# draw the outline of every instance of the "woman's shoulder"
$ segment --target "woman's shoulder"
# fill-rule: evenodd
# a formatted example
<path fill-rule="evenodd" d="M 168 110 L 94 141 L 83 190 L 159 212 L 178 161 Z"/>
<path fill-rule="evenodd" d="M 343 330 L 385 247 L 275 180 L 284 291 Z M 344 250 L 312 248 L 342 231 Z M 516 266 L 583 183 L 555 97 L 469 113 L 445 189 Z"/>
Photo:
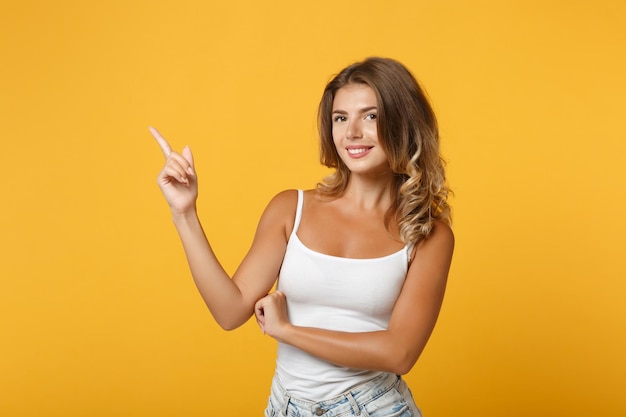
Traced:
<path fill-rule="evenodd" d="M 289 227 L 293 225 L 298 209 L 299 194 L 302 192 L 302 203 L 308 213 L 318 212 L 320 208 L 320 204 L 328 200 L 322 197 L 317 189 L 300 190 L 296 189 L 288 189 L 278 193 L 271 199 L 266 208 L 264 213 L 264 217 L 269 217 L 276 220 L 282 218 Z"/>
<path fill-rule="evenodd" d="M 299 196 L 298 197 L 299 192 L 303 192 L 303 198 L 306 200 L 317 199 L 319 194 L 316 189 L 303 190 L 297 189 L 288 189 L 280 192 L 275 195 L 270 201 L 269 206 L 274 207 L 279 210 L 288 209 L 295 209 L 296 208 Z"/>
<path fill-rule="evenodd" d="M 449 223 L 443 220 L 439 219 L 435 219 L 433 222 L 433 226 L 430 234 L 436 235 L 440 239 L 450 240 L 454 241 L 454 234 L 452 228 Z"/>
<path fill-rule="evenodd" d="M 417 252 L 432 251 L 442 253 L 452 253 L 455 243 L 455 239 L 453 231 L 450 225 L 446 222 L 440 219 L 435 219 L 432 224 L 432 228 L 428 236 L 419 242 L 416 247 Z"/>
<path fill-rule="evenodd" d="M 298 204 L 299 194 L 302 190 L 305 201 L 310 201 L 312 195 L 317 194 L 316 190 L 309 190 L 287 189 L 278 193 L 271 199 L 266 208 L 265 213 L 266 215 L 275 216 L 279 216 L 285 219 L 289 222 L 295 218 Z"/>
<path fill-rule="evenodd" d="M 290 235 L 295 222 L 300 190 L 294 189 L 287 189 L 276 194 L 270 201 L 267 206 L 263 215 L 264 219 L 274 224 L 281 224 L 284 229 L 286 237 Z M 304 191 L 304 195 L 308 195 L 313 190 Z"/>
<path fill-rule="evenodd" d="M 294 189 L 288 189 L 280 192 L 275 195 L 270 201 L 267 206 L 266 211 L 276 211 L 283 212 L 287 210 L 292 210 L 296 208 L 298 197 L 298 190 Z"/>

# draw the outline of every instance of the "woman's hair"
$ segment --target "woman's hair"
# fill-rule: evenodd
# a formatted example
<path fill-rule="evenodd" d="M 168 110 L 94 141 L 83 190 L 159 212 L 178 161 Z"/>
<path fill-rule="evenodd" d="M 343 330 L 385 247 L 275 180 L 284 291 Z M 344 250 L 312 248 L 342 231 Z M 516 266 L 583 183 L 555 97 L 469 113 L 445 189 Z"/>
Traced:
<path fill-rule="evenodd" d="M 350 84 L 363 84 L 369 86 L 375 93 L 378 105 L 377 124 L 379 140 L 388 157 L 391 169 L 395 175 L 391 191 L 394 198 L 385 216 L 385 225 L 389 230 L 393 220 L 397 223 L 401 240 L 406 243 L 421 241 L 430 233 L 435 219 L 439 219 L 449 224 L 451 220 L 450 208 L 446 200 L 450 191 L 446 184 L 444 162 L 440 155 L 438 125 L 435 115 L 424 92 L 408 69 L 400 63 L 392 59 L 372 57 L 347 67 L 332 79 L 325 88 L 318 110 L 318 123 L 321 149 L 320 154 L 321 163 L 336 170 L 317 185 L 323 196 L 336 197 L 342 195 L 348 183 L 350 172 L 337 153 L 332 134 L 332 114 L 334 97 L 339 89 Z"/>

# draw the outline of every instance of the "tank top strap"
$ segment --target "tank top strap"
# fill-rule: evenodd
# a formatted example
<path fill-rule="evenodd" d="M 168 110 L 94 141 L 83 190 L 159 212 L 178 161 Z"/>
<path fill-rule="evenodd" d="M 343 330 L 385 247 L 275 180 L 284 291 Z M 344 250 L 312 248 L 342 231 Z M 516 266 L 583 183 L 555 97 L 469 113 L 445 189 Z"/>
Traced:
<path fill-rule="evenodd" d="M 409 264 L 412 262 L 412 258 L 416 242 L 411 242 L 405 246 L 406 252 L 407 263 Z"/>
<path fill-rule="evenodd" d="M 293 229 L 291 234 L 294 235 L 296 234 L 301 220 L 302 214 L 304 196 L 303 195 L 303 190 L 299 189 L 296 191 L 298 192 L 298 196 L 296 214 Z"/>

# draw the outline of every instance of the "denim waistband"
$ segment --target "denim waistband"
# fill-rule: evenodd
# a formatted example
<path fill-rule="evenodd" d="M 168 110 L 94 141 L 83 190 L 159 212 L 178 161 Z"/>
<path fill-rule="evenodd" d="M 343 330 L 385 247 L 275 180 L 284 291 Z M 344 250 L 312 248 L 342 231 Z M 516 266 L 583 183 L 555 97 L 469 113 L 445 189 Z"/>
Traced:
<path fill-rule="evenodd" d="M 284 388 L 277 376 L 275 376 L 272 386 L 273 394 L 283 399 L 283 403 L 281 411 L 283 415 L 287 415 L 287 411 L 290 405 L 310 411 L 313 416 L 322 416 L 331 417 L 351 413 L 357 416 L 361 414 L 360 407 L 376 399 L 387 392 L 400 382 L 401 376 L 390 373 L 384 373 L 374 378 L 361 384 L 333 398 L 321 401 L 314 402 L 294 397 Z"/>

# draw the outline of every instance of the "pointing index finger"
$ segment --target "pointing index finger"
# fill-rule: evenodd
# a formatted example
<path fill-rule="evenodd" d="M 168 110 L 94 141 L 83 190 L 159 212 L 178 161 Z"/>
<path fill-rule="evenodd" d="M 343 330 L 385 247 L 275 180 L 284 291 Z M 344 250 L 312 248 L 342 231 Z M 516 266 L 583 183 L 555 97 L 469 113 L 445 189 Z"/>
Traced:
<path fill-rule="evenodd" d="M 153 137 L 155 138 L 159 145 L 163 153 L 166 158 L 172 153 L 172 149 L 168 142 L 167 141 L 158 131 L 158 130 L 153 127 L 150 126 L 149 129 Z"/>

